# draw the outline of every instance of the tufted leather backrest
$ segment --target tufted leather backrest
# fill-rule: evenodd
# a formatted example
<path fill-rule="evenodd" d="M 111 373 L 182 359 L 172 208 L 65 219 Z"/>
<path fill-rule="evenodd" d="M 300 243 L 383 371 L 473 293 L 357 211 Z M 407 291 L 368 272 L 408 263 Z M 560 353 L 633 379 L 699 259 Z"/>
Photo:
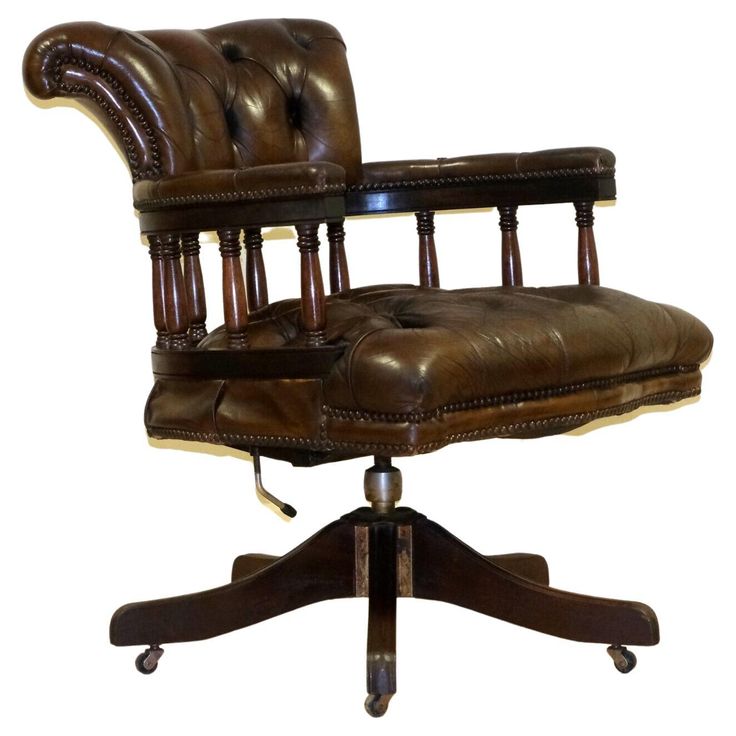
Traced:
<path fill-rule="evenodd" d="M 361 158 L 359 131 L 353 90 L 342 38 L 332 25 L 312 20 L 258 20 L 233 23 L 201 31 L 168 30 L 135 33 L 97 23 L 70 23 L 45 31 L 28 49 L 24 65 L 26 85 L 38 97 L 75 96 L 111 131 L 128 160 L 135 181 L 208 169 L 224 169 L 304 161 L 329 161 L 343 166 L 350 182 L 358 180 Z"/>

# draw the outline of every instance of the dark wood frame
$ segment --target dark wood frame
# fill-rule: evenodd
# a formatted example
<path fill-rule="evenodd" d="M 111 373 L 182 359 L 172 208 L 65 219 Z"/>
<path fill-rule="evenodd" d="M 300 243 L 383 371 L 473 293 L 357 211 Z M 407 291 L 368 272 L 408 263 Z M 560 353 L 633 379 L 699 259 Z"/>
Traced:
<path fill-rule="evenodd" d="M 614 174 L 517 178 L 474 184 L 405 185 L 381 189 L 351 190 L 338 196 L 333 193 L 290 199 L 144 207 L 140 214 L 141 231 L 151 242 L 154 314 L 158 350 L 186 351 L 206 334 L 206 308 L 200 268 L 197 234 L 201 231 L 216 229 L 220 238 L 220 250 L 223 257 L 223 298 L 229 349 L 248 351 L 247 330 L 248 314 L 269 303 L 260 229 L 269 226 L 294 225 L 298 233 L 298 244 L 301 255 L 301 283 L 303 344 L 314 349 L 324 345 L 326 333 L 325 291 L 319 261 L 318 225 L 326 222 L 330 251 L 330 293 L 338 293 L 350 288 L 343 223 L 346 216 L 404 212 L 415 212 L 419 242 L 419 282 L 422 287 L 437 288 L 441 284 L 434 235 L 434 212 L 444 209 L 498 207 L 500 218 L 503 286 L 523 286 L 520 249 L 516 231 L 518 206 L 570 202 L 575 204 L 578 233 L 578 267 L 580 284 L 599 284 L 592 212 L 594 201 L 615 199 Z M 266 363 L 276 366 L 273 356 L 249 354 L 247 358 L 213 358 L 218 367 L 228 364 L 228 377 L 240 366 L 244 376 L 267 376 Z M 214 376 L 225 368 L 208 368 L 203 358 L 169 360 L 165 370 L 157 370 L 166 361 L 154 353 L 155 372 L 180 376 L 189 366 L 196 376 Z M 295 353 L 291 347 L 282 349 L 283 361 L 304 366 L 306 378 L 321 372 L 312 356 Z M 240 269 L 241 230 L 246 254 L 246 274 Z M 173 260 L 184 253 L 184 277 L 177 273 Z M 298 367 L 284 370 L 288 378 L 301 376 Z M 318 364 L 328 370 L 329 362 L 325 354 Z"/>
<path fill-rule="evenodd" d="M 117 646 L 147 645 L 158 651 L 161 644 L 206 639 L 240 629 L 313 603 L 331 599 L 368 596 L 367 707 L 373 715 L 382 715 L 396 687 L 396 597 L 414 597 L 447 602 L 527 628 L 574 641 L 613 644 L 616 650 L 627 644 L 650 646 L 659 642 L 659 626 L 653 610 L 642 603 L 580 595 L 550 588 L 547 561 L 537 555 L 523 553 L 483 557 L 437 524 L 407 507 L 381 514 L 369 508 L 359 508 L 325 527 L 283 558 L 259 554 L 242 555 L 234 560 L 231 583 L 208 591 L 164 599 L 128 604 L 115 611 L 110 624 L 110 641 Z"/>

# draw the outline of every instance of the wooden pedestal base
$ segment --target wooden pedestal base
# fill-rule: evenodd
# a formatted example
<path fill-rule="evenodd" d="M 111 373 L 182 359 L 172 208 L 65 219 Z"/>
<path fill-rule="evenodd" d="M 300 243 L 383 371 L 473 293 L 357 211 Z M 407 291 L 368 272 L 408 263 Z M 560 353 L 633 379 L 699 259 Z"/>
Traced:
<path fill-rule="evenodd" d="M 658 622 L 652 609 L 642 603 L 591 597 L 550 588 L 547 564 L 542 556 L 523 553 L 494 556 L 480 555 L 437 524 L 409 508 L 399 508 L 385 514 L 362 507 L 327 526 L 283 558 L 259 554 L 242 555 L 234 561 L 231 582 L 219 588 L 171 598 L 128 604 L 114 612 L 109 633 L 112 644 L 157 646 L 165 643 L 201 640 L 239 629 L 309 604 L 328 599 L 361 596 L 369 597 L 366 709 L 373 715 L 383 715 L 396 688 L 396 598 L 409 596 L 448 602 L 524 627 L 571 640 L 615 645 L 654 645 L 659 641 Z"/>

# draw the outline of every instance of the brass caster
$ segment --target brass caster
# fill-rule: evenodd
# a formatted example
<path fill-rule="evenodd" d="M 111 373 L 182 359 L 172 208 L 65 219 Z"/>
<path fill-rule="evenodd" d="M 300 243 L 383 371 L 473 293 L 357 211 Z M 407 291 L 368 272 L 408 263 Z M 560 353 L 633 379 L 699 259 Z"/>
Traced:
<path fill-rule="evenodd" d="M 636 665 L 637 661 L 635 654 L 629 651 L 625 646 L 616 645 L 612 645 L 607 648 L 607 652 L 612 659 L 617 670 L 622 673 L 628 673 L 632 671 Z"/>
<path fill-rule="evenodd" d="M 382 717 L 386 713 L 393 694 L 389 693 L 390 694 L 369 694 L 366 699 L 364 704 L 366 712 L 374 718 Z"/>

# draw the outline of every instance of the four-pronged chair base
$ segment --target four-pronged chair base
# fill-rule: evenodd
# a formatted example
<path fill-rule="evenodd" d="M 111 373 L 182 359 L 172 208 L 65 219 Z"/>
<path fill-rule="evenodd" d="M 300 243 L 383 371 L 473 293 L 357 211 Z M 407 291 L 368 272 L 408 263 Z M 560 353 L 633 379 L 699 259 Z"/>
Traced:
<path fill-rule="evenodd" d="M 239 629 L 311 603 L 329 599 L 362 596 L 369 597 L 366 710 L 373 716 L 383 715 L 396 688 L 396 597 L 414 597 L 444 601 L 535 630 L 571 640 L 607 644 L 619 672 L 630 671 L 616 662 L 630 654 L 623 645 L 654 645 L 660 640 L 655 612 L 642 603 L 579 595 L 549 587 L 547 561 L 537 555 L 523 553 L 495 556 L 482 556 L 426 517 L 407 507 L 380 514 L 370 508 L 360 508 L 331 523 L 293 551 L 281 557 L 253 554 L 240 556 L 234 561 L 231 582 L 218 588 L 182 596 L 124 605 L 113 615 L 109 634 L 114 645 L 145 645 L 157 652 L 161 644 L 205 639 Z"/>

